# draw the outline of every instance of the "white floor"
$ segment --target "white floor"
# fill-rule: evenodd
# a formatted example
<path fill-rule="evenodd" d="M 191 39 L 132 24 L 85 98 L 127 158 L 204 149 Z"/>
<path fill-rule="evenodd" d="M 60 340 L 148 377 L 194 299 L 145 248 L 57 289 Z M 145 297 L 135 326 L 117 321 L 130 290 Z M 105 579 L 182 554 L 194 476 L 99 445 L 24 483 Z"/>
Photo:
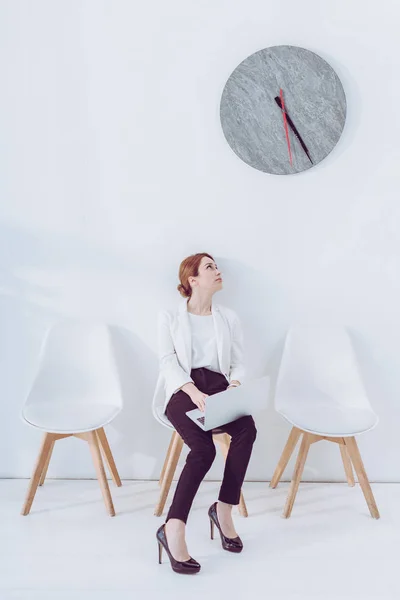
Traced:
<path fill-rule="evenodd" d="M 166 556 L 162 565 L 158 565 L 155 531 L 163 520 L 152 515 L 158 492 L 157 482 L 126 481 L 119 490 L 111 484 L 117 516 L 113 518 L 107 516 L 96 481 L 49 480 L 37 493 L 30 516 L 23 517 L 19 515 L 28 480 L 0 480 L 0 600 L 84 600 L 181 599 L 204 598 L 208 600 L 254 598 L 292 600 L 312 599 L 331 600 L 363 599 L 398 600 L 400 596 L 400 484 L 374 484 L 373 490 L 382 517 L 377 521 L 370 518 L 360 487 L 350 488 L 344 484 L 302 483 L 291 518 L 287 520 L 280 517 L 288 487 L 286 482 L 273 491 L 264 483 L 245 483 L 244 490 L 250 517 L 246 519 L 236 516 L 236 525 L 246 547 L 241 555 L 232 555 L 222 550 L 218 539 L 210 541 L 207 509 L 217 495 L 218 483 L 206 482 L 201 487 L 189 520 L 188 539 L 190 552 L 202 565 L 202 572 L 192 577 L 176 575 L 171 571 Z"/>

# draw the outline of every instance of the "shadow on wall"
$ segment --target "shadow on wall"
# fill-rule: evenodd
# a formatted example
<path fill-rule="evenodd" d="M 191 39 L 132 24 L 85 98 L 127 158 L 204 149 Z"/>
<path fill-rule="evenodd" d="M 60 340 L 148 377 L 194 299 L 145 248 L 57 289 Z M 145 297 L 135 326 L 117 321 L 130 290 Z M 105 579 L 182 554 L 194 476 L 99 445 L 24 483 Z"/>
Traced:
<path fill-rule="evenodd" d="M 170 431 L 158 424 L 155 420 L 152 413 L 152 400 L 158 373 L 158 360 L 156 354 L 133 333 L 125 328 L 115 326 L 111 328 L 113 343 L 123 402 L 123 409 L 110 426 L 114 431 L 115 442 L 113 449 L 118 467 L 124 477 L 141 479 L 158 478 L 170 436 Z"/>
<path fill-rule="evenodd" d="M 278 371 L 287 330 L 291 324 L 287 319 L 293 312 L 293 304 L 272 274 L 263 272 L 240 261 L 229 259 L 221 259 L 223 270 L 226 275 L 224 290 L 216 298 L 218 302 L 221 298 L 221 303 L 233 308 L 239 315 L 243 325 L 246 369 L 249 377 L 258 377 L 267 375 L 271 378 L 270 403 L 272 405 Z"/>
<path fill-rule="evenodd" d="M 36 238 L 31 233 L 1 224 L 0 229 L 0 295 L 4 297 L 11 297 L 16 304 L 20 306 L 26 302 L 32 302 L 39 305 L 47 305 L 52 301 L 55 295 L 52 289 L 28 280 L 21 274 L 21 270 L 44 265 L 54 259 L 54 248 L 46 247 L 42 240 Z"/>
<path fill-rule="evenodd" d="M 92 243 L 86 243 L 76 236 L 29 231 L 2 223 L 0 227 L 0 295 L 13 298 L 19 304 L 27 303 L 38 310 L 45 310 L 48 314 L 65 316 L 67 311 L 78 312 L 85 295 L 93 287 L 96 294 L 103 285 L 105 278 L 122 276 L 131 281 L 138 278 L 145 284 L 149 278 L 149 264 L 144 265 L 141 261 L 137 261 L 134 253 L 119 253 Z"/>
<path fill-rule="evenodd" d="M 277 344 L 283 342 L 282 332 L 285 333 L 289 324 L 287 320 L 289 315 L 293 313 L 293 302 L 288 296 L 274 273 L 263 270 L 257 269 L 242 261 L 222 257 L 217 259 L 223 272 L 224 280 L 224 290 L 215 296 L 216 301 L 234 309 L 240 317 L 243 326 L 247 369 L 249 374 L 266 375 L 265 369 L 270 359 L 271 353 Z"/>

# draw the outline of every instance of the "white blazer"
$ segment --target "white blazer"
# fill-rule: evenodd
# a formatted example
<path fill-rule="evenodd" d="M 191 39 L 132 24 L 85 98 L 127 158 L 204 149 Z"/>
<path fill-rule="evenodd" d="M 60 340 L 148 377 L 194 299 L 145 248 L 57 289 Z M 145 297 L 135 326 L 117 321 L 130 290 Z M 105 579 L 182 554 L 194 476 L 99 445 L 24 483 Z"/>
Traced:
<path fill-rule="evenodd" d="M 158 340 L 160 371 L 153 400 L 153 413 L 156 419 L 163 424 L 172 427 L 165 414 L 166 407 L 172 395 L 187 382 L 194 382 L 190 376 L 192 351 L 191 338 L 191 329 L 187 309 L 187 299 L 183 299 L 179 305 L 178 309 L 161 311 L 159 315 L 158 328 Z M 219 364 L 222 373 L 229 382 L 236 380 L 243 382 L 244 377 L 243 354 L 243 342 L 241 324 L 234 310 L 212 303 L 212 314 L 216 336 Z"/>

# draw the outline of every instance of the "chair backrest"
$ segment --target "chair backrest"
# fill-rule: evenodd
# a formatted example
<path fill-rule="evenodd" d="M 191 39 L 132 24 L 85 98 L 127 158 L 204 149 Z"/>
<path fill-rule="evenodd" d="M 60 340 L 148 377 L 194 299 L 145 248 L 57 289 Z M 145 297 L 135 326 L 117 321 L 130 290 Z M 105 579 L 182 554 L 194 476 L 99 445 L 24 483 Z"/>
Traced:
<path fill-rule="evenodd" d="M 166 416 L 164 411 L 165 399 L 165 393 L 164 382 L 163 377 L 159 374 L 155 390 L 152 401 L 152 411 L 153 415 L 158 422 L 169 429 L 174 430 L 174 428 Z"/>
<path fill-rule="evenodd" d="M 313 327 L 297 326 L 289 329 L 285 343 L 277 383 L 275 398 L 275 407 L 277 411 L 293 403 L 322 404 L 329 402 L 337 406 L 368 409 L 372 410 L 360 375 L 354 351 L 348 334 L 345 328 L 337 326 Z"/>
<path fill-rule="evenodd" d="M 113 345 L 112 334 L 110 327 L 104 324 L 65 320 L 56 323 L 48 331 L 42 345 L 41 355 L 37 374 L 27 398 L 25 404 L 56 402 L 61 403 L 73 400 L 89 404 L 104 404 L 117 406 L 122 408 L 122 398 Z"/>

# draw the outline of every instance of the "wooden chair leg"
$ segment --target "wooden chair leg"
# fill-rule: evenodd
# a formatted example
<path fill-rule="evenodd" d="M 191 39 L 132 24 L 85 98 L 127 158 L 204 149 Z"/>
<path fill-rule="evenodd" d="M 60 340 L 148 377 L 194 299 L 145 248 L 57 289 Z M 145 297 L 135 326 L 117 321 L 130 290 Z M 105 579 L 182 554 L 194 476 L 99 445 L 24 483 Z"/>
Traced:
<path fill-rule="evenodd" d="M 159 480 L 159 484 L 161 487 L 165 473 L 168 462 L 172 447 L 174 438 L 174 433 L 172 433 L 167 452 L 162 469 Z"/>
<path fill-rule="evenodd" d="M 344 440 L 344 445 L 340 444 L 339 446 L 343 463 L 347 481 L 349 486 L 354 487 L 355 483 L 352 465 L 348 452 L 347 448 Z"/>
<path fill-rule="evenodd" d="M 310 435 L 304 432 L 293 475 L 289 490 L 288 496 L 286 502 L 285 509 L 284 507 L 283 517 L 288 518 L 290 517 L 297 492 L 310 446 Z"/>
<path fill-rule="evenodd" d="M 238 507 L 239 513 L 242 517 L 246 518 L 248 517 L 248 513 L 246 504 L 244 498 L 243 493 L 241 490 L 239 506 Z"/>
<path fill-rule="evenodd" d="M 39 484 L 39 486 L 43 486 L 46 477 L 48 468 L 52 455 L 52 454 L 54 447 L 55 441 L 54 439 L 52 443 L 51 443 L 47 458 L 42 472 Z"/>
<path fill-rule="evenodd" d="M 97 476 L 107 510 L 110 516 L 115 516 L 115 512 L 111 495 L 106 476 L 99 445 L 97 435 L 95 431 L 91 431 L 86 434 Z"/>
<path fill-rule="evenodd" d="M 39 454 L 35 465 L 33 474 L 29 485 L 25 502 L 22 509 L 21 513 L 24 517 L 29 514 L 40 480 L 45 466 L 50 452 L 55 440 L 54 434 L 49 433 L 45 433 L 43 437 Z"/>
<path fill-rule="evenodd" d="M 290 459 L 293 452 L 295 448 L 299 438 L 301 434 L 301 430 L 295 427 L 293 427 L 290 433 L 287 441 L 272 478 L 270 484 L 270 488 L 276 488 Z"/>
<path fill-rule="evenodd" d="M 105 460 L 114 482 L 117 487 L 119 487 L 122 485 L 116 465 L 104 430 L 105 429 L 101 428 L 95 431 L 97 436 L 101 450 L 102 449 Z"/>
<path fill-rule="evenodd" d="M 213 434 L 213 439 L 218 445 L 224 458 L 225 462 L 229 451 L 230 441 L 230 437 L 228 434 L 224 433 Z"/>
<path fill-rule="evenodd" d="M 359 482 L 372 517 L 376 519 L 380 519 L 380 516 L 366 472 L 363 463 L 355 437 L 344 438 L 345 445 L 349 452 L 350 458 L 354 466 Z"/>
<path fill-rule="evenodd" d="M 217 434 L 213 436 L 214 442 L 215 440 L 218 444 L 222 452 L 225 462 L 227 457 L 229 450 L 231 439 L 228 433 L 224 433 L 222 434 Z M 239 514 L 243 517 L 248 517 L 248 513 L 247 508 L 242 491 L 241 492 L 240 497 L 240 501 L 238 506 Z"/>
<path fill-rule="evenodd" d="M 161 516 L 163 512 L 172 481 L 183 446 L 183 440 L 176 431 L 174 433 L 169 456 L 161 486 L 159 499 L 154 512 L 155 516 Z"/>

